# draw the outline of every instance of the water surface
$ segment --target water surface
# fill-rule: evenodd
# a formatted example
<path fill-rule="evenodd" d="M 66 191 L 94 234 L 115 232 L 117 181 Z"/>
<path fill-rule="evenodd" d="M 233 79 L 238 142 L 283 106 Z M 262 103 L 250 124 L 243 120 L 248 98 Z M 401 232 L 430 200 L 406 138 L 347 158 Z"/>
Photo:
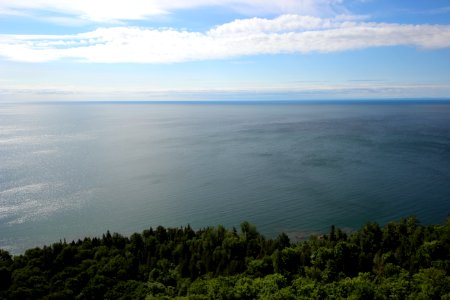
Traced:
<path fill-rule="evenodd" d="M 212 225 L 238 226 L 244 219 L 254 223 L 262 233 L 273 236 L 283 231 L 298 235 L 327 231 L 331 224 L 349 229 L 356 228 L 368 221 L 383 223 L 413 214 L 425 223 L 442 222 L 450 212 L 450 105 L 446 103 L 358 103 L 284 103 L 280 104 L 222 103 L 142 103 L 0 104 L 0 247 L 18 254 L 28 247 L 99 234 L 109 230 L 126 234 L 156 226 L 183 226 L 189 224 L 195 228 Z"/>

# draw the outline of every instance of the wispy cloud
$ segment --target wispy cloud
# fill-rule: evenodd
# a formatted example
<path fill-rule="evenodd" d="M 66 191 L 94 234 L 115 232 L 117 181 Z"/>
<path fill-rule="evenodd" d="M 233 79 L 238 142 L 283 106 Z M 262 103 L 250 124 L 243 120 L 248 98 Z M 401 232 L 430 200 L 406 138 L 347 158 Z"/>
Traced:
<path fill-rule="evenodd" d="M 432 10 L 431 13 L 436 14 L 443 14 L 450 13 L 450 6 L 445 6 L 447 7 L 442 7 Z"/>
<path fill-rule="evenodd" d="M 450 6 L 443 6 L 445 7 L 441 7 L 429 9 L 421 9 L 405 8 L 397 10 L 398 13 L 408 14 L 419 15 L 435 15 L 446 14 L 450 13 Z"/>
<path fill-rule="evenodd" d="M 417 25 L 369 22 L 354 20 L 354 17 L 342 16 L 331 18 L 323 18 L 294 15 L 283 15 L 274 19 L 255 18 L 236 20 L 211 29 L 205 32 L 197 32 L 172 29 L 160 29 L 133 27 L 122 27 L 102 28 L 89 32 L 71 35 L 0 35 L 0 55 L 10 60 L 28 62 L 44 62 L 65 59 L 95 63 L 172 63 L 190 61 L 225 59 L 251 55 L 293 53 L 309 53 L 314 52 L 325 53 L 386 46 L 411 46 L 426 49 L 450 48 L 450 25 Z"/>
<path fill-rule="evenodd" d="M 79 0 L 75 1 L 71 0 L 0 0 L 0 14 L 19 14 L 24 15 L 35 16 L 54 14 L 68 16 L 94 22 L 113 22 L 123 20 L 140 20 L 153 17 L 152 16 L 168 14 L 176 10 L 216 6 L 224 7 L 246 15 L 277 15 L 287 13 L 297 13 L 305 15 L 321 16 L 335 14 L 341 14 L 346 12 L 341 0 L 244 0 L 169 0 Z"/>
<path fill-rule="evenodd" d="M 72 87 L 28 87 L 0 88 L 0 100 L 5 101 L 50 101 L 95 99 L 96 100 L 175 100 L 179 101 L 188 100 L 299 100 L 326 99 L 352 99 L 371 98 L 375 99 L 392 98 L 448 98 L 450 94 L 450 84 L 430 84 L 390 82 L 392 83 L 362 82 L 331 83 L 327 82 L 316 83 L 312 82 L 303 82 L 297 84 L 278 86 L 250 86 L 238 88 L 233 87 L 213 88 L 167 89 L 146 89 L 145 87 L 129 89 L 119 89 L 112 87 L 101 89 L 97 88 L 91 89 Z"/>
<path fill-rule="evenodd" d="M 103 22 L 126 19 L 132 20 L 137 19 L 142 19 L 148 16 L 166 13 L 152 1 L 140 0 L 130 0 L 126 1 L 114 0 L 80 0 L 76 1 L 66 0 L 20 0 L 14 1 L 0 0 L 0 12 L 4 14 L 12 13 L 15 14 L 19 13 L 33 17 L 50 14 L 64 15 L 97 22 Z"/>

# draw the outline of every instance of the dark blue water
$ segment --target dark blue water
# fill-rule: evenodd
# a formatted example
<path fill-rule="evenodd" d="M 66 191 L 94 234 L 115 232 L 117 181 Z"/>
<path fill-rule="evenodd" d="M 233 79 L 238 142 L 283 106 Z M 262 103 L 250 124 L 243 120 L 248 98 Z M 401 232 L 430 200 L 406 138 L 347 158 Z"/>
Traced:
<path fill-rule="evenodd" d="M 18 253 L 29 247 L 57 241 L 101 234 L 108 229 L 126 234 L 159 225 L 182 226 L 189 224 L 195 228 L 212 225 L 238 226 L 244 219 L 254 223 L 262 233 L 273 236 L 284 230 L 294 237 L 327 231 L 331 224 L 349 229 L 356 228 L 368 221 L 386 222 L 414 214 L 424 223 L 441 223 L 450 212 L 450 103 L 358 103 L 290 103 L 274 104 L 226 103 L 118 104 L 109 103 L 43 104 L 0 104 L 0 247 Z"/>

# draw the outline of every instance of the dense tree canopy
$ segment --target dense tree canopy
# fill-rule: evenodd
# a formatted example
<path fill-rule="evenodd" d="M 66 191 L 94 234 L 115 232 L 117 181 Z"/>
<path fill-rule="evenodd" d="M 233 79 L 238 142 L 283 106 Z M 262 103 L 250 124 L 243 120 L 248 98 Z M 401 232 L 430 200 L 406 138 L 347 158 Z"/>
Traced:
<path fill-rule="evenodd" d="M 107 232 L 100 238 L 87 238 L 69 243 L 61 242 L 39 248 L 29 249 L 22 255 L 12 256 L 6 251 L 0 249 L 0 299 L 166 299 L 170 298 L 189 299 L 310 299 L 337 298 L 372 299 L 450 299 L 450 216 L 444 225 L 421 225 L 413 216 L 381 227 L 375 223 L 369 223 L 353 233 L 348 234 L 332 226 L 329 234 L 318 236 L 292 244 L 286 234 L 280 234 L 276 239 L 269 239 L 259 234 L 254 225 L 243 222 L 239 232 L 235 229 L 228 230 L 221 226 L 206 228 L 196 231 L 190 228 L 165 228 L 161 226 L 125 237 L 119 234 Z"/>

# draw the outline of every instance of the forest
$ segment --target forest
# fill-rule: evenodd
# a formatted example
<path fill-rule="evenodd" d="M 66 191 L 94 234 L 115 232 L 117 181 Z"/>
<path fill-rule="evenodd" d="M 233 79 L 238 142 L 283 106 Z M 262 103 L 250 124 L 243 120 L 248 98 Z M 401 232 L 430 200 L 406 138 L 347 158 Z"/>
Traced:
<path fill-rule="evenodd" d="M 327 234 L 312 236 L 308 239 L 293 243 L 284 232 L 275 238 L 268 238 L 259 233 L 254 225 L 244 221 L 238 229 L 227 229 L 221 226 L 193 230 L 190 226 L 179 228 L 165 228 L 161 226 L 128 236 L 107 232 L 100 237 L 90 237 L 70 242 L 62 241 L 47 246 L 29 249 L 22 254 L 14 256 L 4 250 L 0 250 L 0 299 L 341 299 L 450 299 L 450 217 L 441 225 L 423 225 L 413 216 L 381 226 L 376 223 L 368 223 L 350 234 L 332 226 Z"/>

